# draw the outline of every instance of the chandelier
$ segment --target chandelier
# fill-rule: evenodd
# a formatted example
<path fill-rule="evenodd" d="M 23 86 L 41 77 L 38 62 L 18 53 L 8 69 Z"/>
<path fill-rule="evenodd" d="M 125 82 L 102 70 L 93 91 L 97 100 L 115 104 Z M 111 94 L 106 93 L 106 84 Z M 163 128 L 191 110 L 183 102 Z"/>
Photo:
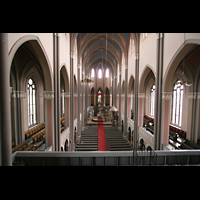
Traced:
<path fill-rule="evenodd" d="M 89 85 L 94 84 L 93 80 L 89 79 L 85 78 L 87 79 L 82 79 L 81 82 L 82 86 L 84 84 L 85 85 Z"/>
<path fill-rule="evenodd" d="M 186 52 L 185 47 L 185 32 L 184 35 L 184 51 L 183 64 L 182 78 L 183 79 L 184 73 L 185 63 L 186 58 L 186 54 L 185 50 Z M 175 84 L 177 85 L 181 84 L 180 85 L 190 86 L 193 84 L 189 81 L 186 81 L 182 80 L 184 81 L 179 81 Z"/>
<path fill-rule="evenodd" d="M 187 81 L 179 81 L 174 84 L 178 85 L 181 84 L 179 85 L 191 86 L 193 84 L 191 82 Z"/>

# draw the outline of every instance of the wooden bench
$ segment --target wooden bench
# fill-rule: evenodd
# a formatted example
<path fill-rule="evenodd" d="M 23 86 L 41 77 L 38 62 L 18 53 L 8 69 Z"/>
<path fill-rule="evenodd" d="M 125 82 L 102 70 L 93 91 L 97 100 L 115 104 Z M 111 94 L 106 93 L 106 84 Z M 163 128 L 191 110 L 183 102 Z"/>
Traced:
<path fill-rule="evenodd" d="M 31 144 L 23 151 L 36 151 L 36 146 L 32 144 Z M 38 149 L 37 151 L 39 151 Z"/>
<path fill-rule="evenodd" d="M 177 141 L 178 134 L 172 131 L 169 131 L 169 138 L 174 141 Z"/>
<path fill-rule="evenodd" d="M 28 145 L 24 142 L 23 142 L 18 145 L 12 148 L 12 153 L 14 153 L 16 151 L 23 151 L 27 146 Z"/>
<path fill-rule="evenodd" d="M 149 121 L 147 125 L 146 130 L 147 130 L 153 134 L 154 134 L 154 123 L 151 121 Z"/>
<path fill-rule="evenodd" d="M 109 151 L 131 151 L 131 148 L 113 148 L 115 149 L 111 148 L 110 147 Z"/>
<path fill-rule="evenodd" d="M 42 138 L 43 140 L 45 138 L 44 134 L 45 136 L 45 129 L 44 129 L 40 131 L 39 132 L 32 136 L 33 143 L 34 143 L 41 140 Z M 43 138 L 43 136 L 44 136 L 44 137 Z"/>
<path fill-rule="evenodd" d="M 26 139 L 34 135 L 40 131 L 45 128 L 45 123 L 41 123 L 43 124 L 40 124 L 26 131 L 25 132 L 25 139 Z"/>
<path fill-rule="evenodd" d="M 80 148 L 76 149 L 75 147 L 75 151 L 98 151 L 98 148 Z"/>

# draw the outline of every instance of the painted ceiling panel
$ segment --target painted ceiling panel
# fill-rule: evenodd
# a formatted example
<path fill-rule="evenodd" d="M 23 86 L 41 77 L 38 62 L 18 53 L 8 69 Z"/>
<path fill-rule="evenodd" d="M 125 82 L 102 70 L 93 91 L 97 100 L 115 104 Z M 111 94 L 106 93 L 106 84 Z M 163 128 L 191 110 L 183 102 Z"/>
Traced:
<path fill-rule="evenodd" d="M 78 35 L 78 39 L 80 46 L 82 52 L 79 52 L 82 54 L 83 62 L 85 62 L 85 64 L 86 68 L 91 67 L 95 65 L 95 67 L 99 61 L 101 63 L 102 58 L 101 56 L 103 53 L 103 60 L 104 64 L 107 63 L 107 67 L 111 68 L 111 71 L 115 70 L 117 61 L 119 62 L 120 58 L 122 55 L 122 53 L 128 46 L 129 33 L 79 33 Z M 107 48 L 107 55 L 106 52 L 106 46 Z"/>

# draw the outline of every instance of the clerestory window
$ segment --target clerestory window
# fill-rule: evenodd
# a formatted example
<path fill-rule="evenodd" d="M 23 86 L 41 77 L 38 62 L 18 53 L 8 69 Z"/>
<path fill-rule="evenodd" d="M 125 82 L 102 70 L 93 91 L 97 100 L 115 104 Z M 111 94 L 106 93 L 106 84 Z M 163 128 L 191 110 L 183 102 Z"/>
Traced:
<path fill-rule="evenodd" d="M 177 125 L 181 127 L 182 123 L 182 113 L 183 99 L 183 95 L 184 85 L 182 85 L 180 80 L 178 80 L 174 85 L 173 89 L 172 106 L 172 113 L 171 120 L 172 124 L 173 124 Z"/>
<path fill-rule="evenodd" d="M 35 125 L 37 121 L 36 120 L 36 87 L 34 81 L 31 79 L 28 80 L 27 88 L 27 92 L 28 106 L 28 123 L 29 127 Z"/>
<path fill-rule="evenodd" d="M 154 84 L 151 88 L 150 95 L 150 99 L 151 97 L 150 102 L 150 113 L 153 117 L 154 116 L 154 112 L 155 100 L 155 86 Z"/>

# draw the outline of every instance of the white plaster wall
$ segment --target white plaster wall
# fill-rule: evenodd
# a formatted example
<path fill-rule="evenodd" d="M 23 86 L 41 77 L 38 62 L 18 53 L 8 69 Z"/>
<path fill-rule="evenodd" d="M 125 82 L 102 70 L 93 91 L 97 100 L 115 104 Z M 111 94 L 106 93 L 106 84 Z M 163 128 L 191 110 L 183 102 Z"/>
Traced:
<path fill-rule="evenodd" d="M 50 64 L 50 69 L 52 73 L 53 71 L 53 33 L 8 33 L 8 49 L 9 53 L 10 51 L 18 40 L 26 36 L 34 36 L 38 37 L 40 42 L 46 54 Z M 63 64 L 65 64 L 68 75 L 69 80 L 70 82 L 70 75 L 69 77 L 70 67 L 70 57 L 69 52 L 70 44 L 69 39 L 69 34 L 61 33 L 59 34 L 60 38 L 60 66 L 61 68 Z M 74 74 L 77 75 L 77 55 L 75 55 L 74 58 Z M 10 65 L 12 61 L 11 59 L 10 63 Z"/>
<path fill-rule="evenodd" d="M 52 72 L 53 70 L 53 33 L 8 33 L 8 49 L 9 53 L 15 43 L 21 38 L 27 36 L 34 36 L 38 37 L 47 55 L 48 59 L 50 63 L 50 67 Z"/>
<path fill-rule="evenodd" d="M 176 52 L 177 52 L 180 47 L 184 42 L 184 33 L 165 33 L 164 36 L 164 45 L 163 66 L 163 76 L 164 78 L 167 69 L 171 60 Z"/>
<path fill-rule="evenodd" d="M 139 82 L 140 84 L 141 77 L 146 65 L 150 65 L 155 72 L 156 70 L 156 37 L 157 39 L 156 33 L 148 33 L 147 37 L 144 40 L 141 32 L 140 41 L 140 49 L 139 66 Z"/>

